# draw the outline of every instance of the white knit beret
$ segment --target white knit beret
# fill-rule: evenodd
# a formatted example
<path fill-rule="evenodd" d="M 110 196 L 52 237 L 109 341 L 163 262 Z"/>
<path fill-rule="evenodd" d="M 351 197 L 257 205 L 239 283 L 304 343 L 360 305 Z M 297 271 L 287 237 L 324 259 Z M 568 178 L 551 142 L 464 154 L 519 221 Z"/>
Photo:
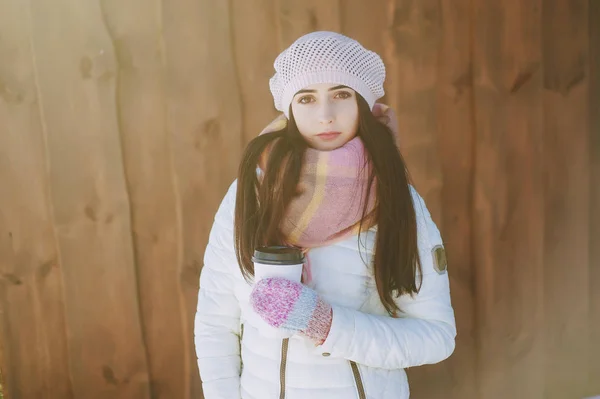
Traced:
<path fill-rule="evenodd" d="M 270 80 L 270 87 L 274 100 L 275 108 L 283 113 L 289 118 L 288 112 L 290 104 L 295 94 L 300 90 L 312 84 L 325 83 L 344 85 L 350 87 L 362 96 L 372 109 L 376 101 L 384 95 L 385 66 L 379 55 L 366 49 L 355 40 L 338 33 L 325 31 L 316 31 L 303 36 L 298 39 L 278 56 L 274 62 L 275 74 Z"/>

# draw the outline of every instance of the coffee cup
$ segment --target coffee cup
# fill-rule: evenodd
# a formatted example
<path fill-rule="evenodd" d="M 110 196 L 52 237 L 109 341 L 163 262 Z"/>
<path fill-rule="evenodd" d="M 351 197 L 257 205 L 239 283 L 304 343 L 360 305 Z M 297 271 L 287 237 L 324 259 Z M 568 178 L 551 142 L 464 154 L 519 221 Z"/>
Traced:
<path fill-rule="evenodd" d="M 305 258 L 301 250 L 295 247 L 277 246 L 259 247 L 254 251 L 254 255 L 252 259 L 254 263 L 254 280 L 255 282 L 265 278 L 274 277 L 278 277 L 297 282 L 301 282 L 302 271 Z"/>
<path fill-rule="evenodd" d="M 254 282 L 267 278 L 282 278 L 300 283 L 302 276 L 303 266 L 305 259 L 304 255 L 300 249 L 294 247 L 282 246 L 266 246 L 255 249 L 253 259 L 254 267 Z M 266 337 L 275 338 L 290 338 L 294 333 L 281 328 L 276 328 L 271 326 L 263 320 L 263 319 L 250 308 L 249 318 L 250 323 L 259 330 L 260 334 Z"/>

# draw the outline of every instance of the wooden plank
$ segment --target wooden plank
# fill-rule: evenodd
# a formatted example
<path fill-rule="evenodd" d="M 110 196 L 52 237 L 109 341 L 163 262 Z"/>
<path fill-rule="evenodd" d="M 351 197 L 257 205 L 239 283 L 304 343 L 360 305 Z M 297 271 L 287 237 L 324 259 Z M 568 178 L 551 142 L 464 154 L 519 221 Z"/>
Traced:
<path fill-rule="evenodd" d="M 368 49 L 375 52 L 381 56 L 386 66 L 386 72 L 389 72 L 392 67 L 388 62 L 386 50 L 392 41 L 389 32 L 387 28 L 393 23 L 392 16 L 389 11 L 393 4 L 393 0 L 383 0 L 375 2 L 367 2 L 359 0 L 343 0 L 343 7 L 339 8 L 341 32 L 346 35 L 357 40 Z M 386 76 L 385 89 L 391 89 L 394 83 Z M 388 101 L 385 96 L 380 102 Z"/>
<path fill-rule="evenodd" d="M 340 14 L 342 5 L 340 0 L 327 1 L 313 0 L 295 1 L 297 0 L 276 0 L 278 19 L 277 29 L 279 40 L 279 46 L 281 51 L 290 45 L 301 36 L 310 32 L 320 30 L 341 32 L 341 23 Z"/>
<path fill-rule="evenodd" d="M 408 21 L 397 27 L 396 38 L 399 46 L 410 50 L 396 58 L 404 68 L 395 70 L 394 78 L 402 77 L 401 81 L 393 84 L 400 99 L 399 109 L 412 109 L 400 118 L 406 122 L 402 130 L 402 143 L 408 140 L 406 151 L 418 187 L 423 191 L 444 238 L 451 266 L 451 291 L 458 327 L 457 348 L 451 358 L 440 364 L 410 369 L 411 397 L 420 398 L 475 398 L 477 386 L 475 372 L 476 349 L 475 340 L 473 275 L 470 254 L 470 204 L 473 161 L 472 157 L 473 131 L 471 111 L 472 96 L 469 45 L 470 21 L 469 3 L 464 0 L 450 3 L 440 3 L 438 11 L 432 3 L 426 8 L 410 8 L 407 3 L 401 3 L 401 10 L 396 10 L 396 21 Z M 421 49 L 416 40 L 428 41 L 429 52 Z M 419 68 L 424 68 L 426 84 L 418 77 L 423 73 Z M 437 63 L 438 58 L 444 59 L 444 63 Z"/>
<path fill-rule="evenodd" d="M 102 11 L 98 3 L 62 0 L 51 2 L 30 2 L 33 30 L 32 39 L 38 72 L 40 99 L 46 127 L 49 177 L 54 220 L 63 268 L 66 318 L 69 341 L 69 360 L 74 398 L 150 398 L 149 379 L 141 330 L 131 235 L 129 204 L 124 178 L 115 100 L 116 80 L 116 62 L 111 40 L 105 28 Z"/>
<path fill-rule="evenodd" d="M 386 53 L 387 59 L 391 61 L 388 68 L 390 76 L 388 100 L 398 114 L 401 148 L 416 187 L 425 200 L 434 220 L 438 221 L 442 219 L 441 198 L 441 189 L 443 181 L 437 138 L 437 89 L 438 55 L 442 30 L 441 23 L 441 6 L 438 0 L 425 0 L 417 2 L 409 2 L 393 0 L 388 12 L 392 19 L 388 29 L 392 46 Z"/>
<path fill-rule="evenodd" d="M 438 224 L 444 239 L 450 265 L 451 294 L 457 325 L 456 350 L 450 358 L 439 365 L 423 367 L 412 372 L 411 396 L 430 399 L 435 398 L 476 399 L 478 382 L 475 362 L 477 358 L 474 281 L 475 271 L 471 256 L 471 203 L 474 160 L 473 148 L 474 144 L 473 101 L 470 37 L 473 22 L 470 1 L 466 0 L 458 0 L 451 2 L 441 2 L 441 13 L 442 27 L 438 57 L 445 61 L 438 63 L 437 104 L 437 126 L 435 140 L 437 145 L 443 178 L 443 184 L 440 191 L 441 213 Z"/>
<path fill-rule="evenodd" d="M 193 319 L 196 309 L 200 268 L 203 262 L 203 255 L 216 210 L 228 187 L 236 176 L 243 142 L 240 94 L 233 55 L 229 4 L 225 2 L 188 0 L 175 2 L 163 2 L 164 39 L 167 57 L 167 90 L 168 108 L 167 124 L 171 137 L 171 147 L 175 163 L 178 210 L 181 220 L 181 258 L 178 275 L 185 300 L 185 319 L 190 323 L 186 328 L 189 342 L 193 340 Z M 200 397 L 200 383 L 195 352 L 185 353 L 189 367 L 189 398 Z M 194 51 L 190 51 L 190 41 L 195 43 L 193 47 Z"/>
<path fill-rule="evenodd" d="M 562 399 L 566 397 L 581 398 L 585 396 L 588 377 L 588 363 L 580 361 L 588 356 L 589 344 L 588 338 L 589 298 L 587 286 L 589 277 L 589 147 L 588 88 L 589 84 L 587 6 L 588 0 L 575 0 L 568 2 L 557 0 L 544 0 L 542 17 L 544 88 L 543 104 L 544 110 L 544 127 L 543 132 L 545 219 L 544 250 L 544 269 L 545 349 L 544 353 L 545 381 L 544 399 Z"/>
<path fill-rule="evenodd" d="M 31 46 L 31 20 L 28 2 L 9 0 L 0 4 L 0 116 L 0 226 L 0 323 L 1 363 L 4 396 L 12 398 L 73 398 L 69 374 L 60 256 L 54 234 L 48 188 L 43 119 L 39 107 L 39 97 L 36 85 L 36 68 Z"/>
<path fill-rule="evenodd" d="M 193 352 L 193 341 L 186 330 L 189 325 L 181 291 L 179 273 L 179 223 L 172 156 L 167 128 L 166 75 L 165 49 L 162 43 L 161 1 L 155 1 L 152 6 L 143 0 L 124 2 L 116 0 L 102 2 L 105 20 L 114 45 L 118 63 L 118 81 L 117 96 L 127 189 L 131 199 L 132 225 L 144 338 L 147 349 L 152 392 L 152 398 L 189 398 L 190 362 L 189 358 Z"/>
<path fill-rule="evenodd" d="M 386 100 L 398 114 L 400 146 L 417 189 L 424 198 L 433 218 L 443 231 L 442 191 L 443 179 L 436 119 L 438 115 L 437 103 L 438 53 L 441 49 L 442 27 L 441 23 L 442 9 L 441 3 L 436 1 L 406 2 L 394 0 L 388 2 L 385 11 L 387 18 L 378 15 L 374 18 L 381 21 L 387 28 L 385 32 L 387 40 L 383 40 L 387 75 L 386 81 L 389 89 Z M 454 385 L 448 362 L 412 369 L 408 370 L 412 396 L 416 398 L 446 398 Z"/>
<path fill-rule="evenodd" d="M 478 397 L 489 399 L 502 398 L 527 399 L 542 398 L 544 385 L 543 351 L 543 264 L 544 198 L 542 153 L 543 137 L 541 50 L 541 1 L 518 2 L 514 1 L 500 3 L 492 0 L 476 0 L 473 11 L 476 16 L 474 30 L 474 85 L 476 136 L 476 154 L 473 208 L 473 264 L 476 272 L 476 295 L 479 353 L 477 366 L 480 372 L 480 390 Z"/>
<path fill-rule="evenodd" d="M 242 98 L 241 102 L 243 125 L 243 136 L 244 144 L 256 137 L 269 122 L 277 116 L 278 112 L 274 107 L 272 95 L 269 86 L 269 80 L 274 74 L 273 62 L 280 52 L 278 32 L 276 27 L 279 19 L 277 12 L 277 0 L 233 0 L 231 10 L 233 33 L 233 48 L 237 77 Z"/>
<path fill-rule="evenodd" d="M 589 102 L 590 155 L 591 159 L 590 178 L 590 244 L 589 267 L 590 323 L 591 331 L 589 345 L 589 384 L 588 395 L 600 395 L 600 343 L 600 288 L 600 237 L 600 23 L 600 2 L 596 0 L 589 0 L 588 7 L 588 12 L 590 75 Z"/>

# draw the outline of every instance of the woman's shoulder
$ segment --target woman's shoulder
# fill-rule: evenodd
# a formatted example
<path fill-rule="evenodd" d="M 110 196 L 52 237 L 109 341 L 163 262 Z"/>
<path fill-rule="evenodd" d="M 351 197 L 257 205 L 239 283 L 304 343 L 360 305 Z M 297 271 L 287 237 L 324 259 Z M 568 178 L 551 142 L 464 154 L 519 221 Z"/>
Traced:
<path fill-rule="evenodd" d="M 420 208 L 425 207 L 425 211 L 427 207 L 423 198 L 417 190 L 412 184 L 409 184 L 409 188 L 412 200 L 415 207 L 415 212 L 422 212 L 423 210 L 418 208 Z"/>
<path fill-rule="evenodd" d="M 237 191 L 237 178 L 229 186 L 219 206 L 214 218 L 214 222 L 219 225 L 233 229 L 233 223 L 235 212 L 235 207 Z"/>
<path fill-rule="evenodd" d="M 431 215 L 426 203 L 424 199 L 413 185 L 409 185 L 410 190 L 418 226 L 423 225 L 428 227 L 435 226 Z"/>

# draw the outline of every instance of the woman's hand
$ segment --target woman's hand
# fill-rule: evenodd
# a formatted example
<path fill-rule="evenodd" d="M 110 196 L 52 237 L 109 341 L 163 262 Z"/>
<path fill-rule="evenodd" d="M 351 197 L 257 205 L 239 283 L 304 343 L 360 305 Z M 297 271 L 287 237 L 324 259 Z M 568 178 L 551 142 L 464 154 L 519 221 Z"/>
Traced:
<path fill-rule="evenodd" d="M 276 328 L 283 328 L 290 331 L 298 332 L 312 340 L 317 345 L 321 345 L 328 336 L 332 321 L 332 309 L 330 305 L 322 300 L 315 291 L 299 283 L 280 278 L 268 278 L 257 281 L 250 296 L 250 302 L 255 312 L 270 325 Z"/>

